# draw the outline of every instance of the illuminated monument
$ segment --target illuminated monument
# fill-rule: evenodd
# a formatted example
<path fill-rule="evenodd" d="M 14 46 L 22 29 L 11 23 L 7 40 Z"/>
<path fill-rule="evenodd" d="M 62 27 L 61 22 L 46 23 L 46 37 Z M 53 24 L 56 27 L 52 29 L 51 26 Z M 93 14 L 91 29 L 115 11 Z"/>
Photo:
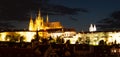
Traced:
<path fill-rule="evenodd" d="M 11 41 L 16 42 L 20 42 L 20 39 L 23 38 L 23 41 L 26 42 L 31 42 L 32 39 L 35 39 L 36 31 L 38 32 L 38 36 L 43 38 L 47 38 L 51 37 L 55 39 L 58 37 L 63 36 L 68 36 L 66 37 L 71 36 L 72 36 L 77 33 L 76 32 L 74 29 L 68 28 L 64 28 L 61 24 L 60 22 L 49 22 L 48 14 L 45 21 L 44 20 L 44 19 L 41 15 L 39 10 L 37 17 L 36 15 L 35 21 L 33 18 L 32 20 L 32 16 L 30 17 L 29 28 L 28 29 L 30 30 L 13 30 L 15 31 L 12 30 L 8 31 L 10 30 L 6 31 L 1 31 L 0 34 L 0 41 L 9 41 L 13 42 Z"/>
<path fill-rule="evenodd" d="M 0 31 L 0 41 L 8 41 L 15 42 L 19 42 L 22 40 L 19 40 L 23 38 L 23 40 L 21 41 L 27 42 L 31 42 L 32 39 L 35 39 L 35 35 L 41 36 L 40 37 L 45 39 L 49 39 L 50 37 L 54 39 L 55 43 L 57 39 L 57 38 L 61 38 L 65 40 L 64 43 L 68 40 L 70 40 L 71 44 L 75 44 L 77 42 L 79 44 L 86 44 L 84 43 L 92 45 L 98 45 L 101 40 L 103 40 L 107 45 L 111 45 L 115 43 L 116 44 L 120 44 L 120 30 L 116 31 L 97 31 L 96 25 L 92 24 L 90 24 L 89 31 L 83 32 L 84 31 L 77 33 L 74 29 L 70 28 L 66 28 L 62 26 L 60 22 L 50 22 L 48 16 L 48 14 L 45 19 L 41 16 L 40 12 L 39 10 L 38 14 L 34 20 L 31 15 L 29 25 L 29 30 L 14 30 Z"/>
<path fill-rule="evenodd" d="M 43 17 L 41 17 L 40 12 L 40 10 L 38 14 L 38 15 L 35 20 L 34 22 L 31 16 L 29 24 L 29 29 L 30 31 L 43 30 L 52 29 L 63 28 L 63 26 L 61 26 L 60 22 L 49 22 L 49 19 L 47 14 L 46 21 L 45 23 Z"/>
<path fill-rule="evenodd" d="M 33 22 L 32 16 L 30 19 L 29 26 L 29 31 L 39 31 L 38 34 L 40 37 L 47 38 L 51 36 L 52 36 L 56 35 L 56 32 L 54 35 L 52 34 L 54 30 L 55 31 L 58 31 L 56 30 L 62 31 L 63 27 L 60 22 L 49 22 L 49 19 L 47 14 L 46 21 L 44 21 L 44 19 L 41 15 L 40 11 L 39 11 L 37 16 Z M 33 35 L 35 35 L 35 33 L 30 33 Z M 49 33 L 49 31 L 53 31 L 52 32 L 52 33 Z M 59 35 L 57 35 L 57 36 L 58 36 Z"/>
<path fill-rule="evenodd" d="M 66 36 L 71 36 L 69 35 L 73 36 L 71 35 L 76 34 L 75 30 L 70 28 L 64 28 L 61 24 L 60 22 L 49 22 L 49 19 L 47 14 L 46 19 L 44 22 L 44 18 L 41 16 L 40 11 L 39 11 L 37 16 L 33 22 L 32 16 L 30 19 L 29 26 L 29 31 L 40 31 L 38 33 L 40 37 L 46 38 L 51 37 L 55 39 L 56 38 L 63 35 Z M 31 32 L 31 35 L 35 35 L 36 34 Z"/>

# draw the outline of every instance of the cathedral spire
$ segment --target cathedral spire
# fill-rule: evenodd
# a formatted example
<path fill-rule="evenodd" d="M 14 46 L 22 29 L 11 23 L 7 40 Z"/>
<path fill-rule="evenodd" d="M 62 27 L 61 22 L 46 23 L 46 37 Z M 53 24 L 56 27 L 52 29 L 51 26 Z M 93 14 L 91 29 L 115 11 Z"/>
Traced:
<path fill-rule="evenodd" d="M 33 23 L 32 14 L 30 17 L 29 28 L 29 30 L 33 30 L 34 24 Z"/>
<path fill-rule="evenodd" d="M 39 17 L 41 17 L 40 13 L 41 13 L 39 9 L 38 16 Z"/>
<path fill-rule="evenodd" d="M 97 29 L 96 30 L 96 26 L 95 23 L 93 28 L 95 32 Z"/>
<path fill-rule="evenodd" d="M 93 30 L 93 26 L 94 25 L 90 24 L 89 31 L 92 32 Z"/>
<path fill-rule="evenodd" d="M 92 32 L 97 30 L 96 27 L 95 23 L 94 26 L 92 23 L 89 28 L 89 31 Z"/>
<path fill-rule="evenodd" d="M 46 22 L 47 24 L 49 22 L 49 18 L 47 13 Z"/>

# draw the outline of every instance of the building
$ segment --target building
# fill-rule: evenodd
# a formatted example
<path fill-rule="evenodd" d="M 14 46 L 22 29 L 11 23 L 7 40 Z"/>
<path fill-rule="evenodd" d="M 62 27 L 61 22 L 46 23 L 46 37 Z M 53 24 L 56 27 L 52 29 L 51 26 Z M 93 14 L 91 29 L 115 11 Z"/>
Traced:
<path fill-rule="evenodd" d="M 99 45 L 100 41 L 102 41 L 103 40 L 106 45 L 119 44 L 120 44 L 120 31 L 96 31 L 94 32 L 79 32 L 80 37 L 78 38 L 82 39 L 79 41 L 82 43 L 88 41 L 89 41 L 89 44 L 92 45 Z M 83 42 L 83 40 L 84 40 L 84 41 Z"/>
<path fill-rule="evenodd" d="M 55 22 L 50 22 L 48 16 L 48 14 L 45 19 L 41 16 L 40 11 L 39 11 L 36 18 L 34 20 L 31 15 L 29 25 L 29 30 L 16 30 L 12 31 L 14 30 L 2 31 L 0 33 L 0 41 L 11 41 L 20 42 L 22 38 L 24 38 L 23 41 L 26 42 L 31 42 L 32 39 L 35 39 L 36 32 L 38 33 L 38 37 L 39 35 L 42 39 L 43 38 L 47 39 L 51 37 L 56 40 L 58 38 L 62 38 L 66 41 L 65 42 L 68 40 L 70 40 L 72 44 L 78 43 L 79 44 L 86 44 L 95 45 L 99 45 L 100 41 L 102 41 L 102 40 L 108 45 L 116 44 L 120 44 L 120 31 L 97 31 L 96 25 L 91 24 L 89 30 L 90 31 L 83 32 L 83 31 L 78 33 L 72 28 L 65 28 L 64 25 L 63 27 L 61 23 L 57 21 Z"/>
<path fill-rule="evenodd" d="M 0 41 L 11 41 L 11 39 L 15 40 L 15 41 L 20 42 L 20 38 L 24 38 L 23 42 L 24 41 L 27 42 L 31 42 L 32 39 L 35 39 L 36 32 L 38 32 L 38 36 L 42 38 L 46 38 L 46 39 L 50 37 L 51 37 L 55 39 L 58 37 L 62 36 L 66 37 L 75 35 L 76 33 L 76 31 L 72 28 L 66 28 L 62 26 L 60 22 L 56 21 L 57 22 L 50 22 L 48 16 L 48 14 L 45 19 L 42 17 L 40 11 L 39 11 L 35 19 L 32 18 L 32 16 L 30 17 L 29 28 L 28 29 L 30 30 L 18 30 L 10 31 L 12 30 L 8 31 L 4 31 L 0 33 Z M 17 40 L 13 39 L 14 38 L 19 38 Z"/>
<path fill-rule="evenodd" d="M 54 29 L 63 28 L 63 27 L 60 22 L 49 22 L 49 19 L 47 14 L 46 21 L 47 22 L 44 22 L 44 18 L 40 15 L 40 11 L 39 11 L 38 15 L 35 20 L 34 22 L 31 16 L 29 24 L 29 30 L 33 31 L 40 30 Z"/>
<path fill-rule="evenodd" d="M 74 33 L 72 32 L 76 33 L 74 29 L 70 28 L 64 28 L 61 24 L 61 23 L 57 21 L 55 22 L 49 22 L 49 19 L 47 14 L 45 22 L 44 19 L 41 15 L 39 10 L 38 15 L 34 21 L 33 21 L 32 17 L 30 18 L 29 27 L 29 31 L 39 31 L 38 35 L 39 33 L 39 37 L 40 36 L 44 38 L 46 38 L 52 36 L 54 38 L 58 37 L 62 35 L 66 35 L 66 32 L 70 31 L 68 32 L 70 33 Z M 68 33 L 67 32 L 67 34 L 68 34 Z"/>

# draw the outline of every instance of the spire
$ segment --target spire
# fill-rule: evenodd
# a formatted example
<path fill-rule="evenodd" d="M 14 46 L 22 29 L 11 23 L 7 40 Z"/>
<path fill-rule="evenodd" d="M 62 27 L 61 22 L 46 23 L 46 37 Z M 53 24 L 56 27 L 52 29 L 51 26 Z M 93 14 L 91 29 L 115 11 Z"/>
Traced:
<path fill-rule="evenodd" d="M 41 13 L 39 9 L 38 16 L 38 17 L 42 16 L 39 14 Z"/>
<path fill-rule="evenodd" d="M 95 30 L 93 30 L 93 25 L 91 24 L 89 28 L 90 33 L 91 32 Z"/>
<path fill-rule="evenodd" d="M 91 32 L 96 31 L 96 25 L 94 24 L 95 25 L 91 24 L 89 28 L 90 33 Z"/>
<path fill-rule="evenodd" d="M 49 21 L 49 18 L 47 13 L 46 23 L 50 22 Z"/>
<path fill-rule="evenodd" d="M 93 28 L 95 32 L 96 30 L 96 25 L 94 23 L 94 27 Z"/>
<path fill-rule="evenodd" d="M 29 30 L 33 30 L 33 26 L 35 25 L 33 25 L 32 14 L 30 17 L 29 28 Z"/>

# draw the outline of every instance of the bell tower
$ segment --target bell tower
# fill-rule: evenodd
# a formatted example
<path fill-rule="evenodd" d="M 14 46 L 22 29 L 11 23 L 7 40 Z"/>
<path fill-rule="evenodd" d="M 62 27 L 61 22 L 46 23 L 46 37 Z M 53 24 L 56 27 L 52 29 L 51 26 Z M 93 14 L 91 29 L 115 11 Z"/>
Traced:
<path fill-rule="evenodd" d="M 97 30 L 96 27 L 95 23 L 94 25 L 92 24 L 90 24 L 89 31 L 92 32 Z"/>

